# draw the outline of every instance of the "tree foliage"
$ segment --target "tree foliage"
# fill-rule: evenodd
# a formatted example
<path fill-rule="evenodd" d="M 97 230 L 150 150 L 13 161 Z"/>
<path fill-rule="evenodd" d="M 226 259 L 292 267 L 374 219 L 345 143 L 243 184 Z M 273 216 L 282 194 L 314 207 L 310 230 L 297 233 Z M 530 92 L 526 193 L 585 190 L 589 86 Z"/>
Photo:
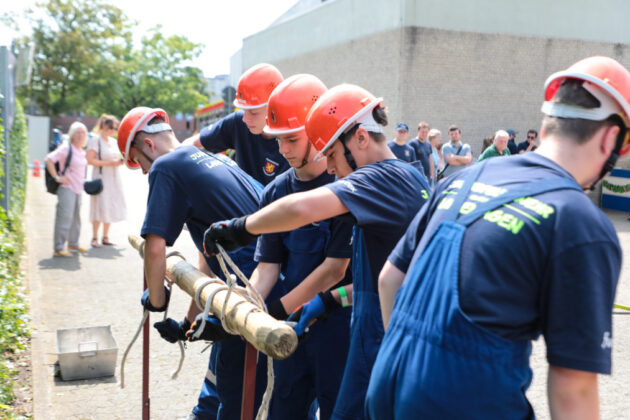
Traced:
<path fill-rule="evenodd" d="M 50 0 L 37 4 L 38 9 L 25 12 L 32 25 L 33 34 L 19 42 L 32 42 L 35 46 L 33 77 L 30 85 L 20 93 L 33 100 L 46 115 L 55 116 L 71 111 L 77 111 L 95 115 L 105 112 L 121 116 L 133 106 L 143 105 L 161 107 L 170 112 L 193 112 L 198 104 L 207 101 L 204 95 L 205 85 L 201 70 L 184 64 L 201 54 L 201 46 L 181 36 L 164 37 L 157 26 L 144 36 L 139 48 L 134 47 L 130 28 L 138 26 L 129 20 L 120 9 L 109 4 L 104 0 Z"/>

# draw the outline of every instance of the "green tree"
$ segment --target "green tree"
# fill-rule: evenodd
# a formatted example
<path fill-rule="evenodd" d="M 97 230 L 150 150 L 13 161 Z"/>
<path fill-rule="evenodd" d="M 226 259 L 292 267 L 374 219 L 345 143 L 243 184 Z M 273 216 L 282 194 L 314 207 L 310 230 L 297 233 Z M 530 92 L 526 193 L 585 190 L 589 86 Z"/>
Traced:
<path fill-rule="evenodd" d="M 141 49 L 127 49 L 114 64 L 113 71 L 106 77 L 99 78 L 94 90 L 95 106 L 101 109 L 111 109 L 116 115 L 123 115 L 130 109 L 137 106 L 161 107 L 169 113 L 192 113 L 198 105 L 207 102 L 206 83 L 201 70 L 185 64 L 201 54 L 202 46 L 193 42 L 182 36 L 165 37 L 161 32 L 161 27 L 157 26 L 142 38 Z"/>
<path fill-rule="evenodd" d="M 117 7 L 107 4 L 105 0 L 49 0 L 36 5 L 40 12 L 30 10 L 25 12 L 33 27 L 32 36 L 19 40 L 20 43 L 31 42 L 35 44 L 35 57 L 32 81 L 29 86 L 21 90 L 21 96 L 32 99 L 46 115 L 55 116 L 71 111 L 84 112 L 91 115 L 106 113 L 122 116 L 132 107 L 142 105 L 161 107 L 170 113 L 183 112 L 193 113 L 198 104 L 207 102 L 207 97 L 204 93 L 206 86 L 201 70 L 186 64 L 200 54 L 202 47 L 181 36 L 164 37 L 159 26 L 143 37 L 140 48 L 134 48 L 130 28 L 137 27 Z"/>
<path fill-rule="evenodd" d="M 132 26 L 121 10 L 108 4 L 103 0 L 50 0 L 46 3 L 38 3 L 37 7 L 43 12 L 39 15 L 30 10 L 25 13 L 33 26 L 33 35 L 20 42 L 33 42 L 35 46 L 33 77 L 30 85 L 24 93 L 37 103 L 41 110 L 47 115 L 57 115 L 70 111 L 84 111 L 90 100 L 91 84 L 98 75 L 106 74 L 105 69 L 110 61 L 116 60 L 116 55 L 131 43 L 131 33 L 126 29 Z"/>

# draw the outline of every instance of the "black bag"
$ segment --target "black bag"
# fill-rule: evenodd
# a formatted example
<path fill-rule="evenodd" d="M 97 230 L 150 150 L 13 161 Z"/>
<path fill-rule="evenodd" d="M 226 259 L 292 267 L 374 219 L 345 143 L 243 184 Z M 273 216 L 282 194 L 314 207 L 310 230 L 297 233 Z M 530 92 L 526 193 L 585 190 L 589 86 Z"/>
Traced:
<path fill-rule="evenodd" d="M 84 191 L 88 194 L 92 195 L 96 195 L 102 192 L 103 188 L 103 186 L 102 179 L 98 178 L 88 181 L 84 182 Z"/>
<path fill-rule="evenodd" d="M 46 188 L 47 192 L 56 195 L 60 185 L 50 173 L 46 166 L 45 175 L 45 180 Z M 68 144 L 69 148 L 68 154 L 65 163 L 63 172 L 59 172 L 60 168 L 59 162 L 54 163 L 55 168 L 58 175 L 63 176 L 68 168 L 71 160 L 72 154 L 72 148 L 71 144 Z"/>
<path fill-rule="evenodd" d="M 101 193 L 103 189 L 103 184 L 101 178 L 96 178 L 92 180 L 84 182 L 84 190 L 87 194 L 92 195 L 96 195 Z M 98 158 L 100 162 L 101 156 L 100 139 L 97 139 L 98 145 Z M 99 168 L 99 172 L 102 176 L 102 165 Z"/>

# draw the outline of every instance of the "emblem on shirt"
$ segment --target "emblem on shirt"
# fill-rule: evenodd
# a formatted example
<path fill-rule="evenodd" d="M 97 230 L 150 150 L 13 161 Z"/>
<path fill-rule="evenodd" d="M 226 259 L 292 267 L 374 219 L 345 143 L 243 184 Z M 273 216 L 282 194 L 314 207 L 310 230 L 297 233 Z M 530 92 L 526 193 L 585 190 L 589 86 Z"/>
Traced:
<path fill-rule="evenodd" d="M 264 168 L 264 173 L 268 176 L 270 176 L 274 175 L 275 170 L 278 165 L 278 163 L 266 157 L 266 161 L 263 170 Z"/>
<path fill-rule="evenodd" d="M 611 336 L 610 332 L 606 331 L 605 333 L 604 331 L 603 339 L 601 344 L 601 348 L 604 349 L 610 349 L 612 348 L 613 340 Z"/>
<path fill-rule="evenodd" d="M 405 150 L 405 156 L 409 157 L 410 155 L 409 151 L 407 150 Z"/>
<path fill-rule="evenodd" d="M 340 181 L 338 181 L 352 192 L 356 192 L 356 190 L 355 188 L 350 181 L 344 180 Z"/>

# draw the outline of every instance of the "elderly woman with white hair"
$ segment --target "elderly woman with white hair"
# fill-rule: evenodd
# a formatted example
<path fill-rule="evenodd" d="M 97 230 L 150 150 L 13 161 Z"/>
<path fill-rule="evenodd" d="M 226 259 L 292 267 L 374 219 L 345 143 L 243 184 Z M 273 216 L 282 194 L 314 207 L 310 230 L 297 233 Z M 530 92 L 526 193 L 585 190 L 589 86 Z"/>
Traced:
<path fill-rule="evenodd" d="M 74 122 L 69 129 L 69 140 L 60 145 L 57 149 L 47 155 L 45 159 L 46 166 L 49 172 L 60 185 L 57 193 L 58 199 L 54 231 L 54 256 L 67 257 L 73 255 L 65 249 L 66 243 L 69 251 L 83 252 L 87 250 L 78 244 L 81 226 L 80 209 L 87 164 L 86 153 L 83 149 L 86 145 L 88 132 L 86 126 L 80 122 Z M 55 163 L 59 163 L 59 173 L 55 167 Z M 68 162 L 69 153 L 70 157 Z"/>

